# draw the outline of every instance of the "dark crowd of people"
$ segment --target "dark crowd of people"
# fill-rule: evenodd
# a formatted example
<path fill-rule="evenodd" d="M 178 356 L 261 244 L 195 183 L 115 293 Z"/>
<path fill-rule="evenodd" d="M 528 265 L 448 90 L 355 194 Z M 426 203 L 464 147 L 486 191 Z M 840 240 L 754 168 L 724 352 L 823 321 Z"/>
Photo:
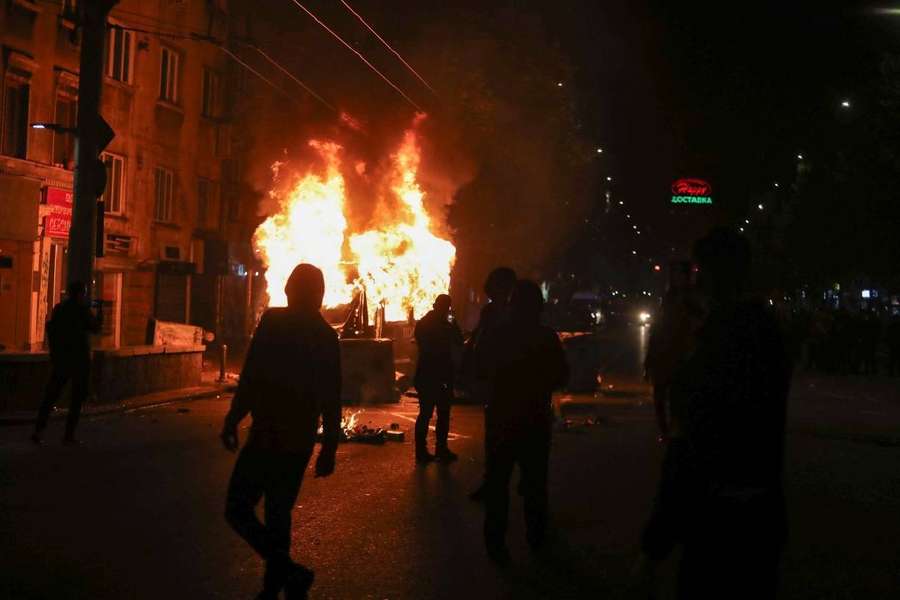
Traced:
<path fill-rule="evenodd" d="M 853 375 L 870 375 L 887 374 L 891 376 L 900 376 L 900 315 L 890 315 L 885 311 L 870 307 L 854 309 L 846 307 L 836 308 L 832 305 L 823 305 L 813 310 L 802 308 L 791 311 L 786 318 L 791 348 L 795 356 L 808 370 L 830 374 Z"/>
<path fill-rule="evenodd" d="M 646 368 L 654 387 L 657 421 L 665 452 L 656 499 L 642 536 L 637 581 L 647 584 L 645 597 L 653 598 L 658 565 L 680 547 L 679 599 L 714 598 L 774 598 L 786 526 L 782 479 L 786 406 L 793 356 L 771 307 L 746 293 L 751 254 L 745 238 L 725 229 L 715 230 L 695 245 L 694 260 L 673 268 L 670 287 L 650 339 Z M 553 424 L 552 393 L 566 384 L 569 370 L 559 335 L 542 323 L 543 295 L 538 285 L 501 266 L 490 274 L 484 288 L 489 299 L 472 334 L 466 342 L 452 315 L 452 298 L 442 294 L 414 329 L 420 355 L 414 381 L 421 411 L 415 425 L 414 461 L 425 469 L 432 462 L 452 463 L 458 456 L 447 446 L 455 382 L 462 382 L 484 407 L 484 477 L 470 497 L 484 505 L 483 536 L 487 557 L 502 568 L 511 561 L 506 542 L 510 484 L 516 465 L 520 472 L 518 492 L 523 498 L 527 542 L 534 551 L 547 547 L 550 506 L 548 483 Z M 338 335 L 320 314 L 325 287 L 322 272 L 313 265 L 299 264 L 285 284 L 288 306 L 265 311 L 254 335 L 220 436 L 225 449 L 238 454 L 227 490 L 224 515 L 228 523 L 266 562 L 261 598 L 305 598 L 314 580 L 313 570 L 291 559 L 291 514 L 321 429 L 321 446 L 315 462 L 315 477 L 333 475 L 341 423 L 341 368 Z M 49 412 L 66 380 L 73 380 L 73 406 L 65 436 L 72 439 L 89 368 L 88 336 L 100 323 L 84 302 L 84 285 L 78 285 L 54 312 L 49 329 L 54 372 L 33 438 L 38 443 Z M 875 328 L 866 319 L 861 326 L 844 314 L 828 319 L 826 335 L 874 335 Z M 824 362 L 822 347 L 834 343 L 810 336 L 806 342 L 813 365 L 840 368 L 844 363 Z M 437 415 L 434 453 L 427 449 L 427 434 L 434 411 Z M 239 425 L 249 415 L 252 419 L 247 440 L 240 446 Z M 872 367 L 859 352 L 860 368 Z M 454 356 L 461 354 L 461 368 L 454 368 Z M 823 319 L 811 318 L 811 331 Z"/>

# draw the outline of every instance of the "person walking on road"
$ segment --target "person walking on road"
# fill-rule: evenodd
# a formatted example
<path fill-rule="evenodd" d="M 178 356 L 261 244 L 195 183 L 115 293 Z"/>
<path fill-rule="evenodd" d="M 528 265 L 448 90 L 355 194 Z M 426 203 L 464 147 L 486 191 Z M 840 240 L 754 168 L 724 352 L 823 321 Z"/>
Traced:
<path fill-rule="evenodd" d="M 264 313 L 253 337 L 230 410 L 225 418 L 221 439 L 226 449 L 233 452 L 239 448 L 238 426 L 248 413 L 252 415 L 249 437 L 238 457 L 228 486 L 225 515 L 228 524 L 267 562 L 261 599 L 275 599 L 284 588 L 287 599 L 305 598 L 313 580 L 313 571 L 292 561 L 290 555 L 291 513 L 316 441 L 320 415 L 323 429 L 323 443 L 315 467 L 316 477 L 327 477 L 334 472 L 341 417 L 340 391 L 341 385 L 340 355 L 337 335 L 320 314 L 325 281 L 320 269 L 308 264 L 300 264 L 294 269 L 285 287 L 288 304 L 287 308 L 271 308 Z M 265 522 L 260 522 L 254 511 L 261 499 L 265 503 Z"/>
<path fill-rule="evenodd" d="M 67 417 L 64 438 L 65 444 L 78 444 L 74 436 L 83 403 L 87 396 L 89 388 L 91 360 L 90 335 L 100 332 L 102 324 L 102 310 L 99 303 L 95 314 L 86 303 L 87 289 L 83 282 L 75 281 L 68 285 L 66 299 L 55 306 L 46 327 L 47 338 L 50 352 L 51 372 L 44 398 L 38 412 L 34 431 L 31 438 L 36 444 L 40 444 L 51 413 L 66 383 L 71 382 L 69 410 Z"/>
<path fill-rule="evenodd" d="M 419 353 L 414 382 L 419 401 L 419 412 L 415 425 L 415 458 L 417 463 L 424 464 L 435 461 L 451 462 L 457 459 L 457 455 L 449 450 L 448 443 L 450 413 L 453 394 L 453 382 L 454 376 L 453 351 L 463 346 L 463 336 L 457 324 L 452 320 L 451 311 L 452 302 L 449 295 L 441 294 L 436 299 L 431 310 L 416 325 L 414 334 Z M 426 441 L 430 420 L 436 407 L 437 413 L 435 454 L 428 453 Z"/>
<path fill-rule="evenodd" d="M 518 463 L 521 473 L 520 492 L 524 500 L 527 540 L 532 549 L 539 549 L 545 542 L 548 510 L 547 478 L 553 416 L 551 401 L 552 391 L 563 386 L 568 379 L 568 367 L 563 349 L 557 333 L 540 323 L 543 301 L 541 289 L 532 281 L 519 281 L 513 290 L 508 321 L 498 327 L 486 337 L 478 354 L 478 372 L 489 383 L 490 395 L 486 410 L 486 464 L 484 537 L 488 556 L 501 566 L 509 562 L 509 555 L 505 541 L 508 522 L 509 484 L 514 466 Z"/>
<path fill-rule="evenodd" d="M 656 564 L 668 556 L 676 545 L 683 547 L 677 597 L 681 599 L 716 597 L 761 600 L 775 598 L 780 558 L 787 531 L 782 478 L 784 455 L 786 405 L 792 367 L 778 322 L 762 302 L 747 299 L 743 293 L 750 270 L 750 247 L 746 239 L 727 229 L 717 229 L 695 244 L 695 258 L 698 264 L 698 288 L 705 297 L 709 312 L 698 331 L 694 351 L 674 372 L 669 382 L 671 411 L 679 426 L 668 442 L 655 506 L 643 535 L 643 574 L 650 580 Z"/>
<path fill-rule="evenodd" d="M 498 267 L 491 271 L 484 284 L 484 291 L 490 301 L 482 308 L 477 326 L 466 343 L 463 359 L 463 372 L 468 380 L 469 391 L 482 406 L 486 408 L 490 395 L 489 385 L 485 380 L 476 378 L 474 372 L 477 354 L 481 348 L 481 343 L 487 337 L 508 318 L 510 296 L 517 281 L 517 277 L 513 269 L 506 267 Z M 484 482 L 468 497 L 475 502 L 484 502 L 485 488 Z M 487 457 L 487 441 L 485 447 L 485 457 Z"/>

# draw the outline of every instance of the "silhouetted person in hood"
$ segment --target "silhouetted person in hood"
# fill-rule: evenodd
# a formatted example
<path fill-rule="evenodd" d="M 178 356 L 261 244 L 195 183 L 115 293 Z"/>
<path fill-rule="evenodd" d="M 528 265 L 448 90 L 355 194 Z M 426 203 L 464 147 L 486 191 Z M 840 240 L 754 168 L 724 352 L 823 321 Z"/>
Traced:
<path fill-rule="evenodd" d="M 670 434 L 655 508 L 644 534 L 643 549 L 650 565 L 668 556 L 675 545 L 683 546 L 677 596 L 682 599 L 718 597 L 762 600 L 776 596 L 780 556 L 786 534 L 782 478 L 786 406 L 791 368 L 782 334 L 775 318 L 762 303 L 745 298 L 743 292 L 750 272 L 750 248 L 746 239 L 726 229 L 717 229 L 694 245 L 699 290 L 707 305 L 707 315 L 696 335 L 694 351 L 678 367 L 669 380 L 672 418 L 679 426 Z"/>
<path fill-rule="evenodd" d="M 41 443 L 43 431 L 46 427 L 50 413 L 57 402 L 65 384 L 71 380 L 70 401 L 63 443 L 72 444 L 77 443 L 74 434 L 89 387 L 91 359 L 90 335 L 99 333 L 102 323 L 102 311 L 98 309 L 96 316 L 86 303 L 87 291 L 84 282 L 76 281 L 68 285 L 66 298 L 54 307 L 46 328 L 51 364 L 51 373 L 44 399 L 39 409 L 32 439 L 37 444 Z"/>
<path fill-rule="evenodd" d="M 486 380 L 476 378 L 474 371 L 477 360 L 476 356 L 481 349 L 483 340 L 493 331 L 508 319 L 510 297 L 517 281 L 517 277 L 513 269 L 506 267 L 498 267 L 491 271 L 484 284 L 484 291 L 490 301 L 482 308 L 477 326 L 466 343 L 463 361 L 463 372 L 469 380 L 469 391 L 481 405 L 486 407 L 489 400 L 490 390 L 489 384 Z M 484 501 L 485 486 L 483 481 L 480 486 L 469 495 L 471 500 L 478 502 Z"/>
<path fill-rule="evenodd" d="M 291 512 L 315 444 L 321 414 L 324 438 L 316 464 L 316 476 L 327 477 L 334 471 L 341 416 L 340 395 L 341 379 L 339 345 L 336 333 L 320 314 L 324 290 L 323 275 L 319 269 L 309 264 L 300 264 L 293 271 L 285 287 L 289 307 L 269 309 L 263 314 L 250 346 L 237 390 L 225 420 L 221 438 L 227 450 L 234 451 L 238 448 L 238 424 L 249 413 L 253 416 L 249 436 L 236 462 L 227 493 L 226 520 L 266 561 L 264 588 L 260 598 L 276 598 L 283 587 L 287 598 L 304 598 L 313 580 L 313 572 L 290 559 Z M 265 524 L 256 517 L 255 506 L 264 499 Z"/>
<path fill-rule="evenodd" d="M 449 450 L 448 443 L 450 412 L 453 394 L 453 381 L 454 377 L 453 350 L 462 347 L 463 337 L 458 325 L 451 318 L 451 297 L 442 293 L 436 299 L 431 310 L 415 326 L 415 338 L 418 348 L 418 359 L 414 382 L 419 398 L 419 413 L 415 426 L 415 456 L 418 463 L 424 464 L 436 459 L 445 462 L 451 462 L 457 459 L 457 455 Z M 427 451 L 426 441 L 429 423 L 436 407 L 437 411 L 436 436 L 436 451 L 434 456 Z"/>
<path fill-rule="evenodd" d="M 568 368 L 562 346 L 556 333 L 540 323 L 543 301 L 540 288 L 532 281 L 519 281 L 513 291 L 508 321 L 495 329 L 483 341 L 484 348 L 478 353 L 478 372 L 490 385 L 490 394 L 486 410 L 486 475 L 484 536 L 489 556 L 500 565 L 509 561 L 505 539 L 508 519 L 509 483 L 514 466 L 518 463 L 521 473 L 520 489 L 524 502 L 528 543 L 534 548 L 540 547 L 545 540 L 548 508 L 547 487 L 548 466 L 553 416 L 551 402 L 552 391 L 564 385 L 568 376 Z"/>

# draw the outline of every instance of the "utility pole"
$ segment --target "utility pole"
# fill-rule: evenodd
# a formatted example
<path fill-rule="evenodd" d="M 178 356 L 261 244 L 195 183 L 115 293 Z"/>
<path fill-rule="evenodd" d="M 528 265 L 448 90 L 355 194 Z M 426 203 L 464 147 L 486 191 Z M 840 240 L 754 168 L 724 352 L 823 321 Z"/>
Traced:
<path fill-rule="evenodd" d="M 96 238 L 97 198 L 105 184 L 105 168 L 100 168 L 99 154 L 112 138 L 112 131 L 99 114 L 102 85 L 107 18 L 109 13 L 119 0 L 86 0 L 79 3 L 82 32 L 78 95 L 77 133 L 78 143 L 74 179 L 74 202 L 68 252 L 68 282 L 81 281 L 87 285 L 89 298 L 92 297 L 92 287 Z"/>

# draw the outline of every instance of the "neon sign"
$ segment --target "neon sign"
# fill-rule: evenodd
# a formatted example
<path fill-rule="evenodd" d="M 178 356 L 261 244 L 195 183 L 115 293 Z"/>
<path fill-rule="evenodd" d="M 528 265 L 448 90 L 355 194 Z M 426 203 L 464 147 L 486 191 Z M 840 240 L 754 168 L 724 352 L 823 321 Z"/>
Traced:
<path fill-rule="evenodd" d="M 683 178 L 675 181 L 672 185 L 672 191 L 671 204 L 694 204 L 709 205 L 713 204 L 711 192 L 711 185 L 705 180 L 694 178 Z"/>

